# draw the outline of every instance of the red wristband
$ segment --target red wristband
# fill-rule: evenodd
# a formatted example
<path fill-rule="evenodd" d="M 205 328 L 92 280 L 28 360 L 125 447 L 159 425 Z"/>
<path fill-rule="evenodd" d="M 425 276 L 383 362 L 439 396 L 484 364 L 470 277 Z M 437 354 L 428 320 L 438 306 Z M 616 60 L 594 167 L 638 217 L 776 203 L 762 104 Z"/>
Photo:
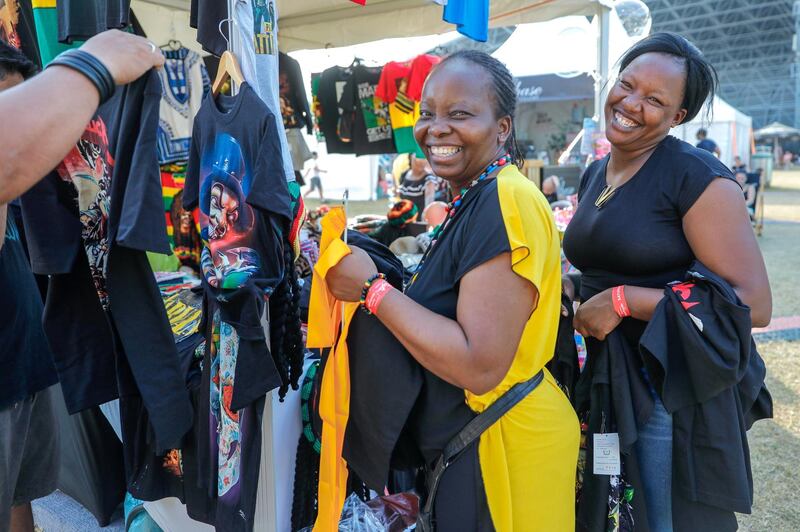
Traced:
<path fill-rule="evenodd" d="M 624 285 L 613 287 L 612 292 L 612 300 L 615 311 L 620 318 L 631 317 L 631 312 L 625 296 Z"/>
<path fill-rule="evenodd" d="M 373 282 L 367 294 L 364 305 L 368 312 L 374 314 L 376 313 L 383 299 L 394 287 L 389 282 L 384 279 L 379 279 Z"/>

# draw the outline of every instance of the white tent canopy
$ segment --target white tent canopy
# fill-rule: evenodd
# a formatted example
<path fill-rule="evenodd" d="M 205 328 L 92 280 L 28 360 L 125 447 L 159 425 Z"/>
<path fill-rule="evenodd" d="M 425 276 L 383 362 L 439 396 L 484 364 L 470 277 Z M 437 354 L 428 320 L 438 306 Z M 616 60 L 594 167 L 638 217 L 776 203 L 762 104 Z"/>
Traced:
<path fill-rule="evenodd" d="M 277 0 L 280 49 L 287 51 L 344 46 L 388 38 L 438 34 L 453 30 L 454 26 L 442 20 L 442 7 L 431 0 L 368 0 L 367 6 L 359 6 L 348 0 Z M 595 15 L 602 6 L 609 7 L 613 2 L 606 0 L 491 0 L 489 26 L 496 27 L 543 21 L 571 15 Z M 180 32 L 188 27 L 188 12 L 191 0 L 133 0 L 132 6 L 151 39 L 159 42 L 182 36 Z M 169 9 L 152 10 L 156 6 Z"/>
<path fill-rule="evenodd" d="M 749 164 L 751 149 L 752 118 L 738 110 L 721 98 L 716 97 L 713 103 L 711 116 L 706 119 L 703 111 L 690 122 L 674 128 L 670 134 L 692 144 L 696 144 L 696 134 L 699 129 L 706 129 L 709 137 L 719 146 L 721 153 L 720 159 L 727 166 L 732 166 L 735 155 L 741 157 L 745 164 Z"/>

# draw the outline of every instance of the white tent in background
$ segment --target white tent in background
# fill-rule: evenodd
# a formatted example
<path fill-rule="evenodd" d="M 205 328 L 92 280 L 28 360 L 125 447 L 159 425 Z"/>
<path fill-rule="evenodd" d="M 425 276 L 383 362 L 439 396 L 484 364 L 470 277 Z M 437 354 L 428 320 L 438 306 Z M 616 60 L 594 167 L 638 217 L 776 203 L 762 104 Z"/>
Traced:
<path fill-rule="evenodd" d="M 694 145 L 697 143 L 696 134 L 699 129 L 707 129 L 708 137 L 717 143 L 721 151 L 721 161 L 727 166 L 732 166 L 735 155 L 741 157 L 745 164 L 749 165 L 752 145 L 752 118 L 738 110 L 721 98 L 717 96 L 713 103 L 711 115 L 706 119 L 703 111 L 689 123 L 677 127 L 672 130 L 672 135 Z"/>
<path fill-rule="evenodd" d="M 453 25 L 442 21 L 442 7 L 431 0 L 369 0 L 366 6 L 359 6 L 347 0 L 277 0 L 279 19 L 279 38 L 281 51 L 345 46 L 388 38 L 439 34 L 454 30 Z M 613 0 L 562 0 L 556 1 L 504 0 L 492 0 L 490 4 L 490 27 L 497 27 L 544 21 L 572 15 L 594 16 L 602 9 L 611 7 Z M 132 6 L 146 31 L 152 22 L 167 31 L 178 32 L 188 26 L 189 0 L 132 0 Z M 171 34 L 159 35 L 154 33 L 152 37 L 158 42 L 169 40 Z M 168 8 L 171 13 L 161 10 L 156 13 L 146 7 Z M 144 16 L 146 11 L 161 19 L 160 24 L 149 15 Z"/>

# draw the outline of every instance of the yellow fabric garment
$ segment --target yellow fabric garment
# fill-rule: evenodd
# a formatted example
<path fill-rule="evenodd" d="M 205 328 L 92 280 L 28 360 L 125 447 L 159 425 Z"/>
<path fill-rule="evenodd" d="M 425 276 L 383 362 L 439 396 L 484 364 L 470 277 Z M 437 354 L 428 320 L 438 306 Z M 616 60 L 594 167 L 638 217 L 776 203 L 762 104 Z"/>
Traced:
<path fill-rule="evenodd" d="M 543 531 L 552 532 L 574 530 L 574 505 L 575 475 L 579 441 L 579 424 L 571 404 L 545 368 L 545 381 L 482 435 L 479 444 L 479 457 L 489 508 L 497 532 Z M 561 279 L 559 238 L 549 205 L 540 191 L 513 166 L 509 164 L 498 175 L 498 195 L 511 251 L 511 264 L 514 272 L 532 283 L 538 290 L 538 302 L 525 327 L 513 362 L 505 378 L 494 390 L 479 396 L 465 392 L 468 405 L 476 412 L 481 412 L 515 384 L 529 379 L 553 357 L 560 312 Z"/>
<path fill-rule="evenodd" d="M 334 267 L 351 252 L 341 238 L 346 226 L 346 216 L 342 207 L 335 207 L 321 220 L 320 257 L 314 268 L 309 308 L 309 319 L 307 343 L 308 348 L 320 348 L 333 347 L 329 355 L 322 379 L 319 407 L 322 429 L 318 500 L 319 500 L 318 514 L 314 527 L 314 532 L 336 532 L 345 499 L 348 473 L 346 463 L 342 456 L 344 437 L 349 416 L 350 390 L 349 362 L 346 339 L 350 323 L 360 304 L 339 302 L 329 291 L 325 278 L 329 270 Z"/>

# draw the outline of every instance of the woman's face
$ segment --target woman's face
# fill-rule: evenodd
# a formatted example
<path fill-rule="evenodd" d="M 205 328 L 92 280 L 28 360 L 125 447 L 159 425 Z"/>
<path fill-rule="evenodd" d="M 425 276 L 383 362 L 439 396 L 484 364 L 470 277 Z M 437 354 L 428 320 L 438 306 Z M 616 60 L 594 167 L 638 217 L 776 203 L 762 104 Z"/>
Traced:
<path fill-rule="evenodd" d="M 434 174 L 459 185 L 476 178 L 500 152 L 511 132 L 511 118 L 507 116 L 499 119 L 495 115 L 495 102 L 489 74 L 480 67 L 468 61 L 458 60 L 448 62 L 435 69 L 425 84 L 420 105 L 420 117 L 415 126 L 415 138 L 425 154 Z"/>
<path fill-rule="evenodd" d="M 681 108 L 684 92 L 686 72 L 684 62 L 672 56 L 658 53 L 646 53 L 633 60 L 621 73 L 609 93 L 605 104 L 606 134 L 609 141 L 615 148 L 630 151 L 636 151 L 656 144 L 668 134 L 670 128 L 680 123 L 686 115 L 686 110 Z"/>

